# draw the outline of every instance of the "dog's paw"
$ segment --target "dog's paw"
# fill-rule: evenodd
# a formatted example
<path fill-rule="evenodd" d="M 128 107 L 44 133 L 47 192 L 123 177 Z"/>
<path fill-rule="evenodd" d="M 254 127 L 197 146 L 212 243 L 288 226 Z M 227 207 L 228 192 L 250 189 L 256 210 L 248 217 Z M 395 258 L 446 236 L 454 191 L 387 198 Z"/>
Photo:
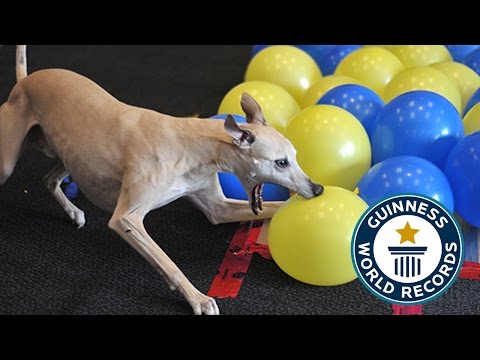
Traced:
<path fill-rule="evenodd" d="M 219 310 L 215 300 L 202 294 L 198 294 L 190 303 L 192 306 L 195 315 L 219 315 Z"/>
<path fill-rule="evenodd" d="M 72 221 L 73 224 L 79 229 L 83 228 L 85 225 L 86 221 L 84 212 L 78 209 L 73 209 L 68 211 L 68 215 Z"/>

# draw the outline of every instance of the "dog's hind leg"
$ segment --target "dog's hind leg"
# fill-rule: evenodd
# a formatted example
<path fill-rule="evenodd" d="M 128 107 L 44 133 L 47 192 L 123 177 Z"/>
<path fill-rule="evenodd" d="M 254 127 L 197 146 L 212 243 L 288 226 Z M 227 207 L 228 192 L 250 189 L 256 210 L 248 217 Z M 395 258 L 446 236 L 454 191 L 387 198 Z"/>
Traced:
<path fill-rule="evenodd" d="M 68 175 L 68 173 L 63 164 L 60 164 L 56 167 L 44 178 L 44 182 L 47 187 L 50 191 L 56 200 L 67 214 L 72 221 L 78 228 L 82 228 L 85 224 L 85 217 L 84 212 L 77 207 L 69 200 L 61 189 L 61 185 L 63 181 Z"/>
<path fill-rule="evenodd" d="M 259 215 L 255 215 L 247 201 L 233 200 L 225 197 L 221 188 L 217 174 L 211 178 L 210 187 L 185 197 L 204 213 L 212 224 L 216 225 L 224 223 L 251 221 L 265 219 L 271 219 L 277 210 L 284 205 L 284 202 L 263 202 L 264 209 Z"/>
<path fill-rule="evenodd" d="M 28 100 L 17 86 L 12 92 L 8 101 L 0 107 L 0 185 L 3 185 L 12 174 L 20 156 L 25 138 L 31 127 L 37 123 L 27 109 L 28 105 Z"/>

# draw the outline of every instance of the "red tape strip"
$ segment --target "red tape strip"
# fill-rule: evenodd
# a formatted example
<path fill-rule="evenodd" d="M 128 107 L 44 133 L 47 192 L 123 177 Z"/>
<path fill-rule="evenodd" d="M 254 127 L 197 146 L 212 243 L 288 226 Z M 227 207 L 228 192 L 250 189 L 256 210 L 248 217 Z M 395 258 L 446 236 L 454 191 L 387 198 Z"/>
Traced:
<path fill-rule="evenodd" d="M 247 273 L 254 252 L 261 249 L 265 252 L 263 247 L 255 245 L 261 232 L 263 221 L 254 221 L 254 222 L 242 224 L 232 240 L 222 263 L 208 293 L 208 296 L 219 298 L 236 298 L 239 292 L 244 279 Z"/>
<path fill-rule="evenodd" d="M 480 265 L 479 263 L 469 262 L 464 262 L 463 267 L 459 275 L 460 279 L 476 280 L 480 280 Z"/>
<path fill-rule="evenodd" d="M 268 245 L 262 245 L 256 244 L 250 247 L 250 249 L 251 252 L 258 254 L 267 260 L 273 260 L 273 258 L 270 253 Z"/>
<path fill-rule="evenodd" d="M 397 316 L 406 315 L 423 315 L 423 306 L 421 305 L 410 306 L 396 305 L 392 305 L 393 315 Z"/>

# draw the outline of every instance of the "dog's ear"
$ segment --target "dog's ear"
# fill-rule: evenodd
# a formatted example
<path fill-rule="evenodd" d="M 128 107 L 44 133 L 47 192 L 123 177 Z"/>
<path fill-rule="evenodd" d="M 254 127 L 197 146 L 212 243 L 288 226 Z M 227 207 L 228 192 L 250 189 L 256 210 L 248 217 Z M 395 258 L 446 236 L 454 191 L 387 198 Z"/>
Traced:
<path fill-rule="evenodd" d="M 249 131 L 250 130 L 243 129 L 239 126 L 232 115 L 228 115 L 227 119 L 225 121 L 224 127 L 226 132 L 234 138 L 233 143 L 235 145 L 241 149 L 247 148 L 251 146 L 255 142 L 255 138 L 254 134 Z"/>
<path fill-rule="evenodd" d="M 256 100 L 251 96 L 247 93 L 242 93 L 241 106 L 246 115 L 247 121 L 248 123 L 253 124 L 268 126 L 268 124 L 264 117 L 260 106 Z"/>

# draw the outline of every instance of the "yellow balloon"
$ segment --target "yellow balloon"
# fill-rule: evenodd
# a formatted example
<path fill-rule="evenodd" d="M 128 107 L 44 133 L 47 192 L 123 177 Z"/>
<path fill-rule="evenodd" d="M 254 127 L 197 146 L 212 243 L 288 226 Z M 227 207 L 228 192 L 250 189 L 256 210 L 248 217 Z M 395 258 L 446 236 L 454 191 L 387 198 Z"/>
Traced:
<path fill-rule="evenodd" d="M 247 81 L 265 81 L 274 83 L 282 87 L 291 93 L 298 102 L 302 100 L 304 93 L 315 83 L 321 79 L 322 75 L 320 68 L 310 55 L 296 47 L 284 45 L 267 47 L 260 52 L 253 58 L 248 66 L 245 79 Z"/>
<path fill-rule="evenodd" d="M 279 86 L 271 83 L 265 82 L 256 81 L 243 83 L 237 86 L 228 93 L 223 100 L 218 111 L 219 114 L 245 115 L 241 107 L 241 97 L 244 92 L 250 94 L 260 105 L 265 118 L 271 126 L 281 133 L 284 133 L 287 124 L 290 119 L 300 111 L 300 107 L 290 93 Z"/>
<path fill-rule="evenodd" d="M 341 187 L 352 191 L 371 165 L 371 145 L 367 134 L 363 126 L 353 115 L 341 108 L 329 105 L 318 105 L 306 108 L 299 113 L 289 122 L 285 135 L 293 144 L 297 150 L 297 159 L 299 164 L 309 177 L 316 182 L 324 185 Z"/>
<path fill-rule="evenodd" d="M 349 191 L 338 187 L 326 187 L 324 194 L 319 197 L 309 200 L 296 196 L 292 198 L 276 213 L 271 222 L 268 236 L 270 252 L 277 265 L 291 277 L 308 284 L 320 286 L 333 286 L 345 284 L 357 278 L 351 259 L 351 241 L 356 224 L 369 206 L 361 198 Z"/>
<path fill-rule="evenodd" d="M 388 49 L 395 54 L 402 63 L 406 69 L 422 66 L 427 66 L 435 63 L 447 61 L 452 61 L 452 57 L 447 48 L 443 45 L 394 45 Z"/>
<path fill-rule="evenodd" d="M 366 48 L 371 47 L 377 47 L 384 48 L 388 50 L 389 50 L 394 46 L 396 45 L 364 45 L 362 46 Z"/>
<path fill-rule="evenodd" d="M 357 80 L 364 85 L 370 88 L 383 98 L 385 86 L 397 75 L 405 69 L 399 59 L 392 53 L 384 48 L 376 47 L 364 47 L 353 52 L 343 59 L 336 70 L 335 75 L 342 75 L 351 77 Z"/>
<path fill-rule="evenodd" d="M 466 105 L 476 90 L 480 88 L 480 78 L 476 72 L 467 66 L 463 64 L 456 62 L 442 62 L 431 65 L 431 66 L 445 74 L 455 84 L 459 91 L 462 99 L 462 114 Z"/>
<path fill-rule="evenodd" d="M 386 85 L 396 76 L 404 70 L 403 66 L 399 59 L 389 51 L 382 48 L 373 46 L 374 47 L 365 47 L 357 50 L 348 55 L 340 62 L 334 75 L 343 75 L 352 77 L 371 89 L 377 93 L 381 97 L 383 97 L 383 93 Z"/>
<path fill-rule="evenodd" d="M 434 92 L 447 98 L 457 109 L 461 114 L 462 108 L 462 99 L 459 91 L 452 81 L 444 74 L 439 70 L 432 67 L 418 67 L 412 69 L 406 70 L 397 76 L 389 83 L 385 89 L 385 101 L 388 102 L 405 93 L 417 90 L 424 90 Z"/>
<path fill-rule="evenodd" d="M 478 131 L 480 131 L 480 103 L 476 105 L 475 105 L 465 116 L 463 121 L 465 129 L 465 134 L 468 135 L 472 134 Z"/>
<path fill-rule="evenodd" d="M 329 91 L 339 86 L 344 85 L 350 84 L 361 85 L 358 81 L 352 78 L 347 76 L 330 75 L 325 77 L 324 77 L 310 87 L 304 95 L 300 104 L 301 108 L 305 108 L 309 106 L 314 105 Z"/>

